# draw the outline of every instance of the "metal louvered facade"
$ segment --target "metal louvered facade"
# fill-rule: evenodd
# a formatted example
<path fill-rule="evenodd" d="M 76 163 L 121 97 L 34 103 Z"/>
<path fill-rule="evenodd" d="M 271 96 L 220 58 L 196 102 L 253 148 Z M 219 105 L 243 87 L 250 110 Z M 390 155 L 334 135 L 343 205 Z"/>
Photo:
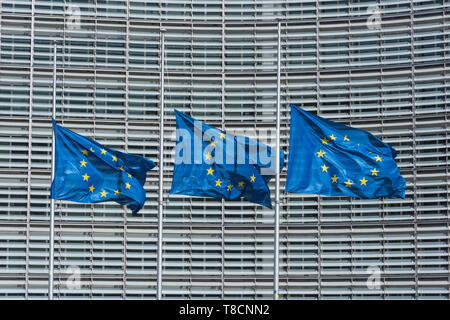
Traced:
<path fill-rule="evenodd" d="M 289 103 L 296 104 L 329 119 L 367 130 L 389 143 L 399 152 L 397 163 L 407 182 L 406 199 L 362 199 L 281 193 L 280 248 L 280 299 L 450 299 L 449 171 L 450 83 L 450 0 L 307 1 L 269 0 L 171 0 L 167 1 L 71 0 L 2 0 L 0 16 L 0 299 L 47 298 L 51 143 L 52 67 L 52 40 L 58 40 L 57 119 L 63 126 L 117 149 L 158 160 L 159 65 L 159 28 L 166 28 L 165 135 L 167 157 L 174 151 L 174 107 L 217 127 L 232 131 L 240 129 L 271 130 L 275 129 L 277 33 L 276 19 L 282 19 L 281 88 L 282 113 L 281 145 L 287 156 L 289 141 Z M 169 196 L 173 165 L 167 158 L 164 178 L 165 197 L 163 247 L 163 298 L 222 299 L 271 299 L 273 289 L 273 211 L 247 202 Z M 146 185 L 147 203 L 137 216 L 124 216 L 121 207 L 114 203 L 87 205 L 57 201 L 55 224 L 55 299 L 156 298 L 157 210 L 158 169 L 149 172 Z M 80 288 L 69 288 L 66 280 L 80 271 Z M 373 29 L 373 12 L 374 4 L 381 17 L 381 25 Z M 377 288 L 368 287 L 366 280 L 375 274 L 381 281 Z M 281 191 L 285 188 L 286 168 L 281 174 Z"/>

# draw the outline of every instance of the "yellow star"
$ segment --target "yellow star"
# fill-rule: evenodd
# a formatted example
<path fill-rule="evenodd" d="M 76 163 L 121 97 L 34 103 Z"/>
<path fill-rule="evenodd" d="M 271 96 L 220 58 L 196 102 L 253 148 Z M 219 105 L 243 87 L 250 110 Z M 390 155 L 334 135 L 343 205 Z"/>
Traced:
<path fill-rule="evenodd" d="M 344 136 L 344 141 L 350 141 L 348 137 L 346 136 Z"/>
<path fill-rule="evenodd" d="M 94 153 L 96 152 L 92 149 L 92 148 L 91 146 L 90 151 Z"/>
<path fill-rule="evenodd" d="M 255 182 L 256 177 L 253 175 L 250 177 L 251 181 L 251 182 Z"/>
<path fill-rule="evenodd" d="M 88 154 L 88 150 L 84 149 L 82 151 L 83 155 L 87 156 Z"/>
<path fill-rule="evenodd" d="M 211 168 L 210 168 L 208 169 L 207 170 L 207 175 L 213 175 L 213 172 L 216 171 Z"/>
<path fill-rule="evenodd" d="M 132 175 L 128 173 L 128 177 L 131 178 L 132 178 Z"/>
<path fill-rule="evenodd" d="M 119 196 L 120 192 L 119 190 L 115 190 L 114 192 L 117 196 L 118 194 Z"/>
<path fill-rule="evenodd" d="M 318 152 L 317 153 L 318 157 L 322 157 L 323 159 L 323 155 L 326 153 L 321 150 Z"/>
<path fill-rule="evenodd" d="M 378 176 L 377 175 L 378 171 L 379 172 L 375 167 L 372 171 L 371 169 L 372 175 Z"/>
<path fill-rule="evenodd" d="M 89 189 L 90 192 L 93 192 L 95 188 L 92 184 Z"/>
<path fill-rule="evenodd" d="M 101 193 L 101 197 L 106 197 L 107 193 L 104 189 Z"/>
<path fill-rule="evenodd" d="M 80 161 L 80 166 L 82 167 L 86 167 L 86 163 L 88 163 L 83 159 L 84 160 Z"/>
<path fill-rule="evenodd" d="M 345 182 L 346 187 L 351 187 L 353 183 L 354 182 L 352 182 L 349 180 Z"/>
<path fill-rule="evenodd" d="M 380 161 L 381 163 L 382 160 L 380 156 L 379 158 L 378 154 L 375 158 L 377 162 Z"/>
<path fill-rule="evenodd" d="M 325 138 L 321 139 L 321 140 L 323 144 L 327 144 L 328 142 L 329 141 Z"/>
<path fill-rule="evenodd" d="M 218 185 L 220 188 L 222 181 L 219 179 L 218 178 L 215 182 L 217 187 Z"/>
<path fill-rule="evenodd" d="M 322 170 L 322 172 L 327 172 L 327 169 L 330 167 L 328 167 L 324 164 L 325 165 L 321 166 Z"/>
<path fill-rule="evenodd" d="M 117 163 L 117 158 L 114 154 L 112 157 L 112 161 L 116 161 Z"/>
<path fill-rule="evenodd" d="M 226 134 L 224 133 L 220 133 L 220 136 L 222 139 L 226 137 Z"/>
<path fill-rule="evenodd" d="M 231 191 L 232 187 L 234 186 L 230 184 L 230 185 L 227 186 L 227 190 L 230 191 Z"/>
<path fill-rule="evenodd" d="M 101 151 L 102 156 L 103 155 L 106 154 L 106 150 L 102 148 Z"/>
<path fill-rule="evenodd" d="M 244 185 L 244 181 L 240 181 L 238 184 L 238 187 L 242 187 Z"/>
<path fill-rule="evenodd" d="M 205 159 L 207 160 L 211 160 L 211 155 L 212 154 L 208 153 L 206 154 L 205 155 Z"/>
<path fill-rule="evenodd" d="M 131 188 L 131 186 L 127 181 L 126 186 L 126 188 L 129 189 Z"/>
<path fill-rule="evenodd" d="M 336 140 L 336 138 L 333 133 L 330 137 L 332 140 Z"/>
<path fill-rule="evenodd" d="M 215 147 L 216 145 L 216 144 L 215 140 L 211 140 L 210 144 Z"/>
<path fill-rule="evenodd" d="M 364 176 L 361 180 L 360 178 L 361 185 L 362 185 L 366 186 L 366 182 L 369 181 L 365 179 L 365 178 Z"/>
<path fill-rule="evenodd" d="M 122 171 L 124 171 L 124 168 L 121 166 L 119 166 L 119 169 Z"/>
<path fill-rule="evenodd" d="M 83 181 L 88 181 L 88 180 L 90 176 L 86 175 L 88 174 L 86 172 L 83 176 Z"/>
<path fill-rule="evenodd" d="M 335 174 L 332 178 L 331 176 L 332 183 L 337 183 L 339 178 L 339 176 L 338 178 Z"/>

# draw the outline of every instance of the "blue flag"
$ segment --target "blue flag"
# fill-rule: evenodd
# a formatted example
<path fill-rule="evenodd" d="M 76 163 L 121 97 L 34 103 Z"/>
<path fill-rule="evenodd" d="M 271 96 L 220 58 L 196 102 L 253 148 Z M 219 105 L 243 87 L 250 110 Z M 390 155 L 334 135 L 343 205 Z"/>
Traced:
<path fill-rule="evenodd" d="M 398 169 L 394 159 L 397 155 L 396 151 L 389 145 L 367 132 L 325 119 L 305 111 L 295 105 L 291 105 L 291 121 L 289 155 L 289 164 L 287 173 L 286 192 L 321 194 L 331 196 L 345 195 L 360 198 L 375 198 L 380 197 L 405 198 L 406 184 Z"/>
<path fill-rule="evenodd" d="M 86 203 L 95 203 L 107 201 L 114 201 L 120 204 L 129 206 L 134 215 L 143 207 L 146 198 L 143 186 L 145 182 L 147 171 L 155 167 L 155 163 L 141 156 L 123 153 L 106 147 L 91 139 L 77 134 L 57 124 L 53 118 L 53 128 L 55 136 L 55 176 L 51 188 L 51 197 L 55 199 Z"/>
<path fill-rule="evenodd" d="M 275 172 L 275 156 L 269 146 L 249 138 L 233 135 L 217 129 L 201 122 L 187 115 L 175 110 L 177 129 L 177 143 L 172 186 L 170 193 L 204 197 L 222 198 L 232 200 L 242 197 L 248 201 L 272 208 L 269 189 L 267 185 L 271 177 Z M 284 165 L 284 153 L 280 152 L 280 171 Z"/>

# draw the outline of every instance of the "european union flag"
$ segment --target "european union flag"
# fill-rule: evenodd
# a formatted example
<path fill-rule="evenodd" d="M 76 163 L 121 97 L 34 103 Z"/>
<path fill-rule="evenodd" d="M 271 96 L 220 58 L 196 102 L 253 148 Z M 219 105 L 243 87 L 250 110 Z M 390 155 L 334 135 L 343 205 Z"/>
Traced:
<path fill-rule="evenodd" d="M 269 189 L 267 183 L 275 172 L 275 156 L 269 146 L 249 138 L 230 134 L 203 123 L 187 115 L 175 110 L 177 129 L 177 142 L 172 187 L 170 193 L 206 197 L 222 198 L 232 200 L 242 197 L 248 201 L 272 208 Z M 284 167 L 284 153 L 280 152 L 280 169 Z"/>
<path fill-rule="evenodd" d="M 55 199 L 86 203 L 95 203 L 107 201 L 114 201 L 120 204 L 129 206 L 133 214 L 137 213 L 145 203 L 145 191 L 143 187 L 146 179 L 146 172 L 156 166 L 154 162 L 141 156 L 123 153 L 106 147 L 91 139 L 77 134 L 57 124 L 53 118 L 53 128 L 55 136 L 55 176 L 51 188 L 51 197 Z"/>
<path fill-rule="evenodd" d="M 406 184 L 398 169 L 394 159 L 397 155 L 396 151 L 389 145 L 367 132 L 325 119 L 305 111 L 295 105 L 291 105 L 291 120 L 289 158 L 289 164 L 287 173 L 286 192 L 309 193 L 333 196 L 345 195 L 360 198 L 375 198 L 380 197 L 405 198 Z"/>

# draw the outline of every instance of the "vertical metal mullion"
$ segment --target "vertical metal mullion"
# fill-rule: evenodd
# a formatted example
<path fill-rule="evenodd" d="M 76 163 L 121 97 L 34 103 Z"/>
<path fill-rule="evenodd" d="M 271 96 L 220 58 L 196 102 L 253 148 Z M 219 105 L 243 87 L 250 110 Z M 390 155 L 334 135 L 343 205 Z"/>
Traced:
<path fill-rule="evenodd" d="M 97 94 L 96 90 L 97 86 L 96 82 L 97 78 L 97 57 L 96 53 L 97 47 L 97 40 L 98 28 L 97 19 L 94 19 L 94 28 L 93 51 L 93 67 L 94 71 L 93 78 L 92 108 L 93 108 L 93 126 L 95 131 L 96 123 L 96 94 Z M 91 204 L 91 223 L 90 246 L 90 272 L 91 270 L 90 278 L 91 282 L 89 288 L 90 286 L 90 298 L 93 299 L 94 297 L 94 251 L 94 232 L 95 234 L 94 223 L 95 223 L 94 214 L 95 213 L 93 204 Z M 97 16 L 97 0 L 94 0 L 95 16 Z"/>
<path fill-rule="evenodd" d="M 381 268 L 380 267 L 382 276 L 383 275 L 386 268 L 386 232 L 385 224 L 384 222 L 386 218 L 385 205 L 385 203 L 384 198 L 381 198 L 381 211 L 382 233 L 382 254 L 381 263 L 382 261 Z M 381 67 L 380 74 L 380 84 L 379 88 L 381 93 L 381 104 L 384 99 L 383 98 L 383 91 L 382 89 L 384 85 L 384 71 Z M 385 290 L 384 286 L 381 287 L 382 291 L 381 296 L 384 301 L 386 298 Z M 380 46 L 383 50 L 382 43 L 382 35 L 380 38 Z M 380 54 L 380 59 L 379 63 L 381 64 L 381 58 L 382 50 L 381 50 Z M 386 282 L 385 281 L 385 278 L 383 277 L 382 283 Z M 382 110 L 384 109 L 382 106 Z"/>
<path fill-rule="evenodd" d="M 276 164 L 275 168 L 276 172 L 275 195 L 274 235 L 274 299 L 279 300 L 279 231 L 280 209 L 280 156 L 279 158 L 280 150 L 280 128 L 281 90 L 281 42 L 281 22 L 279 19 L 277 26 L 277 96 L 276 121 Z"/>
<path fill-rule="evenodd" d="M 353 236 L 354 232 L 354 228 L 352 223 L 350 226 L 350 261 L 351 259 L 350 268 L 350 276 L 351 274 L 350 283 L 351 283 L 350 290 L 350 294 L 352 301 L 354 298 L 354 279 L 353 275 L 354 259 L 354 238 Z"/>
<path fill-rule="evenodd" d="M 2 11 L 3 7 L 2 9 L 2 4 L 0 4 L 0 37 L 3 33 L 2 32 Z M 0 47 L 0 64 L 1 62 L 1 57 L 2 49 L 0 45 Z M 0 38 L 1 40 L 1 36 Z"/>
<path fill-rule="evenodd" d="M 29 99 L 29 108 L 28 131 L 28 149 L 27 172 L 27 199 L 26 234 L 26 262 L 25 285 L 25 299 L 29 299 L 29 269 L 30 239 L 30 235 L 31 205 L 31 181 L 32 159 L 32 111 L 33 107 L 34 69 L 34 35 L 35 13 L 35 0 L 32 0 L 31 7 L 30 36 L 30 67 Z"/>
<path fill-rule="evenodd" d="M 94 39 L 93 46 L 94 44 L 93 51 L 93 67 L 94 71 L 93 92 L 93 112 L 94 126 L 95 128 L 96 114 L 96 98 L 97 91 L 96 93 L 97 83 L 96 84 L 97 76 L 97 44 L 98 26 L 97 19 L 94 19 Z M 95 0 L 95 16 L 97 16 L 97 1 Z"/>
<path fill-rule="evenodd" d="M 382 272 L 385 268 L 386 262 L 386 241 L 387 243 L 386 234 L 386 230 L 385 225 L 386 224 L 382 223 L 382 255 L 383 253 L 382 260 Z M 384 286 L 381 287 L 382 291 L 382 298 L 384 301 L 386 297 L 385 290 Z M 382 283 L 386 282 L 385 281 L 385 278 L 383 277 Z"/>
<path fill-rule="evenodd" d="M 253 28 L 252 40 L 253 42 L 253 70 L 252 74 L 253 80 L 252 84 L 253 88 L 253 97 L 254 101 L 253 106 L 253 119 L 254 117 L 253 126 L 253 131 L 256 136 L 258 135 L 258 127 L 256 122 L 258 111 L 258 107 L 257 72 L 258 67 L 257 62 L 258 57 L 257 42 L 256 14 L 257 2 L 254 0 L 253 3 L 253 8 L 255 8 L 255 20 L 252 26 Z M 253 243 L 254 247 L 255 257 L 253 261 L 254 270 L 256 270 L 258 261 L 257 252 L 257 243 L 256 245 L 257 237 L 257 222 L 258 216 L 257 205 L 252 206 L 253 211 L 254 223 L 253 229 L 254 237 L 254 241 Z M 255 275 L 253 277 L 253 289 L 254 299 L 256 299 L 257 285 L 257 279 Z M 272 277 L 274 282 L 274 290 L 275 288 L 275 259 L 274 262 L 274 268 Z M 275 251 L 274 253 L 274 260 L 275 258 Z M 275 239 L 275 233 L 274 236 Z"/>
<path fill-rule="evenodd" d="M 91 229 L 89 242 L 90 246 L 90 274 L 90 281 L 89 290 L 90 298 L 93 299 L 93 295 L 94 293 L 93 289 L 94 275 L 94 267 L 93 263 L 94 259 L 94 230 L 95 232 L 94 225 L 94 208 L 92 204 L 91 207 Z"/>
<path fill-rule="evenodd" d="M 190 104 L 191 116 L 194 112 L 194 60 L 194 25 L 191 21 L 191 26 L 190 49 L 189 54 L 190 80 Z M 188 258 L 189 262 L 189 270 L 190 272 L 188 282 L 189 280 L 189 286 L 188 290 L 190 300 L 192 297 L 192 234 L 193 212 L 193 203 L 194 201 L 191 196 L 190 201 L 189 224 L 189 234 L 186 236 L 189 240 L 188 250 L 189 252 Z M 191 0 L 189 6 L 190 4 L 191 19 L 195 18 L 194 17 L 194 0 Z"/>
<path fill-rule="evenodd" d="M 226 129 L 224 125 L 225 117 L 225 46 L 225 1 L 222 1 L 222 14 L 221 37 L 221 68 L 222 72 L 221 79 L 221 114 L 222 130 Z M 225 268 L 224 269 L 225 262 L 225 247 L 224 249 L 225 243 L 224 238 L 225 234 L 225 230 L 224 207 L 224 200 L 222 197 L 221 202 L 221 299 L 224 300 L 225 298 L 225 293 L 224 291 L 225 287 L 224 280 L 224 276 Z"/>
<path fill-rule="evenodd" d="M 417 188 L 416 184 L 417 168 L 416 157 L 417 153 L 416 146 L 416 118 L 415 95 L 415 61 L 414 47 L 415 42 L 414 37 L 414 19 L 413 8 L 414 4 L 412 0 L 410 2 L 410 24 L 411 44 L 410 48 L 411 52 L 411 96 L 412 118 L 412 124 L 413 128 L 412 132 L 413 154 L 413 178 L 414 206 L 413 204 L 414 212 L 414 235 L 415 257 L 415 271 L 414 275 L 415 279 L 415 299 L 418 299 L 418 256 L 417 223 Z"/>
<path fill-rule="evenodd" d="M 65 61 L 66 43 L 66 16 L 65 14 L 66 6 L 65 2 L 63 6 L 64 10 L 63 25 L 63 33 L 60 45 L 61 49 L 61 84 L 60 115 L 61 113 L 60 119 L 61 123 L 64 123 L 64 108 L 63 110 L 64 102 L 64 88 L 65 68 L 65 64 L 64 66 Z M 61 201 L 55 203 L 55 215 L 56 213 L 56 206 L 58 206 L 59 228 L 60 231 L 58 239 L 58 262 L 59 270 L 62 265 L 61 260 L 61 253 L 62 241 L 61 237 L 62 231 L 62 210 Z M 61 296 L 60 288 L 61 284 L 61 269 L 58 273 L 58 282 L 59 286 L 58 295 L 59 300 Z M 54 118 L 56 119 L 56 109 Z M 57 58 L 55 58 L 55 59 L 57 63 Z"/>
<path fill-rule="evenodd" d="M 257 38 L 256 29 L 257 31 L 256 24 L 255 20 L 253 26 L 253 39 L 252 37 L 253 45 L 253 75 L 252 73 L 253 79 L 253 91 L 254 97 L 253 95 L 254 101 L 253 106 L 253 116 L 255 120 L 253 123 L 253 130 L 256 135 L 258 130 L 256 122 L 258 104 L 257 101 L 257 59 L 258 58 L 257 45 L 256 36 Z M 254 245 L 255 259 L 253 260 L 255 271 L 257 267 L 257 259 L 256 252 L 257 248 L 256 244 L 257 238 L 256 240 L 257 228 L 256 226 L 257 222 L 257 206 L 253 206 L 254 225 L 253 229 L 254 235 Z M 253 292 L 256 296 L 257 285 L 256 276 L 253 279 Z M 255 0 L 253 2 L 253 6 L 256 10 L 257 4 Z"/>
<path fill-rule="evenodd" d="M 125 120 L 125 140 L 124 149 L 127 154 L 128 150 L 129 129 L 128 125 L 129 117 L 129 64 L 130 32 L 130 4 L 128 0 L 126 3 L 126 34 L 125 57 Z M 127 211 L 126 206 L 123 206 L 123 251 L 124 249 L 123 258 L 123 266 L 122 289 L 122 298 L 126 300 L 127 267 L 127 221 L 128 223 L 127 215 Z"/>
<path fill-rule="evenodd" d="M 192 243 L 193 239 L 192 234 L 193 234 L 192 221 L 192 219 L 189 225 L 189 233 L 188 237 L 189 241 L 189 268 L 190 272 L 189 283 L 189 291 L 188 289 L 189 295 L 189 299 L 192 299 L 192 266 L 193 268 L 192 261 L 193 247 Z"/>
<path fill-rule="evenodd" d="M 254 122 L 253 120 L 253 129 L 255 134 L 257 134 L 257 125 L 256 120 L 258 103 L 257 100 L 257 70 L 256 53 L 257 55 L 256 49 L 255 49 L 257 45 L 256 38 L 256 20 L 253 25 L 253 42 L 254 58 L 255 56 L 253 63 L 253 71 L 252 75 L 253 79 L 252 85 L 253 89 L 253 100 L 254 98 L 253 107 L 253 116 L 255 120 Z M 255 218 L 255 223 L 256 225 L 257 213 L 257 206 L 253 204 L 253 214 Z M 254 6 L 256 9 L 256 1 L 254 0 Z"/>
<path fill-rule="evenodd" d="M 193 66 L 193 51 L 194 43 L 193 39 L 194 35 L 194 25 L 192 22 L 190 27 L 191 29 L 190 37 L 191 35 L 190 42 L 189 60 L 190 66 L 190 75 L 189 73 L 190 81 L 190 97 L 189 95 L 190 103 L 190 115 L 193 116 L 194 110 L 193 106 L 194 100 L 193 98 L 194 94 L 193 85 L 194 87 Z M 192 197 L 189 197 L 189 216 L 190 222 L 192 225 L 192 213 L 193 201 Z M 190 4 L 191 14 L 192 19 L 194 14 L 193 9 L 193 0 L 191 0 Z"/>
<path fill-rule="evenodd" d="M 160 119 L 159 126 L 160 124 L 159 137 L 159 175 L 158 198 L 158 239 L 157 272 L 157 299 L 161 301 L 162 295 L 162 274 L 163 230 L 163 215 L 164 201 L 163 197 L 164 175 L 164 76 L 165 68 L 164 70 L 165 62 L 165 29 L 161 28 L 160 31 Z"/>
<path fill-rule="evenodd" d="M 446 124 L 450 123 L 449 122 L 448 113 L 448 108 L 449 104 L 448 101 L 450 96 L 448 87 L 446 85 L 445 94 L 445 108 L 444 119 Z M 450 235 L 447 231 L 447 270 L 450 270 Z M 445 132 L 446 149 L 445 147 L 446 155 L 446 161 L 448 164 L 449 152 L 449 144 L 446 142 L 449 141 L 449 135 L 447 129 Z M 450 198 L 450 185 L 447 179 L 446 191 L 447 201 L 447 205 Z M 447 277 L 447 286 L 448 292 L 447 299 L 450 299 L 450 272 Z M 445 171 L 446 177 L 450 176 L 449 175 L 449 166 L 446 166 Z M 445 15 L 443 11 L 443 34 L 445 29 Z M 447 230 L 450 230 L 450 221 L 447 219 Z M 445 56 L 447 51 L 444 52 L 444 58 L 448 58 Z M 445 84 L 445 79 L 444 82 Z"/>
<path fill-rule="evenodd" d="M 56 213 L 56 208 L 58 208 L 59 225 L 58 244 L 58 258 L 59 268 L 61 267 L 62 263 L 61 259 L 62 253 L 61 255 L 62 241 L 62 211 L 61 200 L 55 203 L 55 211 Z M 58 285 L 59 283 L 58 289 L 59 287 L 58 294 L 58 299 L 60 299 L 61 295 L 60 289 L 62 281 L 61 278 L 62 278 L 62 274 L 61 270 L 59 270 L 58 275 Z M 56 215 L 55 218 L 56 220 Z"/>
<path fill-rule="evenodd" d="M 129 105 L 129 48 L 130 44 L 129 29 L 130 29 L 129 22 L 129 3 L 127 0 L 126 17 L 126 37 L 125 42 L 126 40 L 125 47 L 125 116 L 124 120 L 125 130 L 125 135 L 124 148 L 125 152 L 128 152 L 128 130 L 129 130 L 128 126 L 129 110 L 128 111 Z"/>
<path fill-rule="evenodd" d="M 384 76 L 383 72 L 384 72 L 383 68 L 381 68 L 380 73 L 380 85 L 378 89 L 379 89 L 380 95 L 381 113 L 384 118 L 384 103 L 383 105 L 384 97 L 383 87 L 384 81 Z M 380 29 L 380 33 L 379 40 L 380 42 L 379 59 L 380 66 L 384 62 L 380 60 L 384 51 L 383 44 L 383 35 Z M 384 222 L 386 216 L 385 209 L 385 201 L 384 197 L 382 198 L 381 199 L 381 218 L 382 222 Z M 385 266 L 385 261 L 386 261 L 384 253 L 382 259 L 383 263 L 383 271 Z M 383 228 L 384 228 L 384 224 L 383 223 Z"/>
<path fill-rule="evenodd" d="M 316 96 L 317 114 L 320 115 L 320 38 L 319 33 L 320 25 L 320 21 L 319 17 L 320 13 L 320 6 L 319 2 L 316 2 Z M 317 232 L 318 254 L 318 266 L 317 273 L 318 295 L 318 299 L 321 299 L 321 270 L 322 266 L 321 257 L 321 199 L 319 194 L 317 197 L 317 208 L 318 212 L 317 225 Z"/>
<path fill-rule="evenodd" d="M 354 213 L 354 207 L 355 205 L 351 196 L 350 198 L 350 254 L 350 274 L 352 274 L 354 264 L 353 239 L 353 218 L 352 214 Z M 349 18 L 347 25 L 347 39 L 349 44 L 347 49 L 350 53 L 351 49 L 350 39 L 351 37 L 351 21 Z M 349 101 L 353 100 L 352 99 L 352 93 L 350 84 L 352 77 L 352 71 L 349 67 L 347 76 L 349 80 Z M 350 278 L 351 287 L 350 288 L 350 298 L 353 299 L 354 289 L 354 279 L 352 275 Z M 352 108 L 350 108 L 349 113 L 349 124 L 351 127 L 352 117 L 352 113 L 351 115 Z M 351 66 L 351 58 L 349 54 L 349 63 Z"/>
<path fill-rule="evenodd" d="M 49 300 L 53 300 L 54 280 L 54 233 L 55 226 L 54 222 L 55 214 L 55 199 L 51 198 L 50 226 L 49 249 Z M 56 75 L 57 53 L 57 44 L 55 40 L 53 43 L 54 48 L 53 49 L 53 99 L 52 118 L 56 120 Z M 55 134 L 52 129 L 52 150 L 51 173 L 51 181 L 53 181 L 55 176 Z M 60 254 L 59 257 L 60 260 Z"/>
<path fill-rule="evenodd" d="M 61 87 L 60 110 L 61 115 L 59 120 L 64 124 L 64 85 L 65 73 L 65 69 L 66 37 L 66 16 L 64 13 L 63 26 L 63 33 L 60 46 L 61 48 L 61 78 L 60 82 Z M 62 231 L 62 208 L 61 201 L 58 201 L 58 207 L 59 227 L 60 231 L 58 239 L 58 249 L 59 269 L 62 265 L 61 261 L 62 235 L 61 237 Z M 59 284 L 61 284 L 61 270 L 59 270 L 58 275 Z M 58 298 L 60 298 L 62 293 L 58 289 Z M 66 5 L 64 2 L 64 10 L 66 10 Z M 95 136 L 95 130 L 94 133 Z"/>
<path fill-rule="evenodd" d="M 281 211 L 285 213 L 285 223 L 284 221 L 285 229 L 286 253 L 286 278 L 285 276 L 286 290 L 285 288 L 286 293 L 285 295 L 286 299 L 289 299 L 289 270 L 290 264 L 289 241 L 289 216 L 287 208 L 287 204 L 288 200 L 286 192 L 283 192 L 283 199 L 282 203 L 284 204 L 284 210 Z M 285 39 L 285 62 L 284 69 L 285 83 L 284 87 L 285 93 L 285 102 L 290 101 L 289 97 L 288 72 L 288 60 L 289 56 L 288 52 L 289 46 L 288 29 L 288 24 L 289 23 L 285 22 L 285 29 L 284 33 Z M 289 123 L 288 122 L 288 116 L 286 116 L 285 124 Z M 286 10 L 286 22 L 288 19 L 287 14 L 289 13 Z M 283 129 L 287 131 L 287 126 Z M 288 5 L 286 1 L 286 9 Z M 281 141 L 280 143 L 280 151 L 281 149 Z M 281 128 L 280 130 L 280 137 L 281 135 Z M 286 113 L 289 114 L 289 111 Z M 283 168 L 280 169 L 283 170 Z"/>
<path fill-rule="evenodd" d="M 446 93 L 450 90 L 446 86 L 445 93 L 446 91 L 445 100 L 445 108 L 446 110 L 444 118 L 446 124 L 450 123 L 449 122 L 448 115 L 448 100 L 449 94 Z M 450 235 L 448 231 L 447 234 L 447 270 L 450 270 Z M 449 141 L 449 135 L 447 129 L 445 132 L 446 149 L 445 147 L 446 155 L 446 161 L 448 164 L 449 152 L 449 144 L 446 142 Z M 448 181 L 447 179 L 446 190 L 447 204 L 448 204 L 450 197 L 450 186 Z M 450 274 L 449 272 L 447 279 L 448 288 L 448 292 L 447 299 L 450 299 Z M 449 175 L 449 166 L 446 166 L 445 171 L 445 176 L 448 177 Z M 448 219 L 447 222 L 447 230 L 450 230 L 450 222 Z M 443 19 L 445 19 L 444 16 Z"/>
<path fill-rule="evenodd" d="M 159 185 L 158 187 L 158 195 L 157 218 L 157 258 L 156 265 L 157 263 L 156 286 L 156 300 L 160 300 L 162 296 L 162 280 L 159 280 L 163 277 L 160 273 L 162 270 L 162 266 L 160 269 L 160 264 L 162 264 L 162 260 L 160 248 L 159 249 L 160 243 L 160 234 L 159 236 L 160 228 L 159 218 L 160 210 L 160 201 L 163 201 L 160 198 Z M 160 81 L 161 79 L 161 32 L 159 32 L 158 37 L 159 53 L 158 51 L 159 59 L 159 66 L 158 64 L 160 75 Z M 162 0 L 159 0 L 159 28 L 161 31 L 162 27 L 162 13 L 163 9 L 162 4 Z M 158 179 L 159 183 L 161 183 L 160 179 L 158 173 Z M 159 147 L 159 152 L 161 152 L 161 144 Z M 160 118 L 162 113 L 160 110 L 159 114 Z M 161 90 L 160 93 L 160 103 L 161 101 Z M 161 135 L 161 129 L 158 134 Z M 159 142 L 161 142 L 160 136 L 159 138 Z M 158 167 L 162 164 L 158 163 Z M 161 104 L 160 107 L 161 110 Z"/>
<path fill-rule="evenodd" d="M 192 202 L 191 203 L 190 212 L 189 235 L 188 233 L 189 249 L 189 291 L 188 289 L 189 295 L 189 299 L 192 299 L 192 274 L 193 248 L 192 244 L 193 238 L 192 236 L 193 230 L 192 226 L 193 222 L 192 213 L 193 215 Z M 191 27 L 191 36 L 190 59 L 190 63 L 191 73 L 190 71 L 191 79 L 191 110 L 194 110 L 193 104 L 194 100 L 194 75 L 193 77 L 194 71 L 194 37 L 195 33 L 194 29 L 194 25 L 192 22 Z M 190 4 L 191 14 L 191 18 L 193 19 L 195 14 L 194 11 L 194 0 L 191 0 Z"/>
<path fill-rule="evenodd" d="M 354 231 L 353 226 L 353 218 L 351 215 L 350 218 L 350 273 L 352 276 L 354 265 L 355 265 L 354 260 L 354 239 L 353 235 Z M 351 68 L 349 68 L 348 75 L 348 92 L 349 110 L 349 114 L 351 113 L 352 107 L 351 109 L 353 99 L 352 84 L 352 75 Z M 352 49 L 350 40 L 351 38 L 352 26 L 352 22 L 349 18 L 347 28 L 347 33 L 348 45 L 347 49 L 349 56 L 349 65 L 351 65 L 351 58 L 350 53 Z M 351 276 L 350 281 L 351 285 L 350 290 L 350 297 L 353 301 L 354 297 L 354 289 L 355 283 L 354 278 L 355 277 Z M 351 13 L 353 8 L 348 8 Z M 353 210 L 353 201 L 352 204 L 352 208 Z M 354 211 L 351 209 L 351 213 Z M 350 119 L 351 122 L 351 116 Z"/>
<path fill-rule="evenodd" d="M 253 283 L 253 299 L 256 299 L 257 291 L 257 279 L 255 275 L 256 275 L 257 266 L 258 258 L 256 252 L 257 254 L 257 229 L 256 222 L 253 228 L 253 244 L 254 248 L 255 256 L 253 267 L 254 268 Z"/>
<path fill-rule="evenodd" d="M 65 68 L 65 62 L 66 42 L 66 16 L 64 16 L 63 23 L 63 34 L 61 44 L 60 43 L 61 49 L 61 92 L 60 113 L 61 115 L 60 120 L 63 125 L 64 121 L 64 92 L 64 88 Z"/>

